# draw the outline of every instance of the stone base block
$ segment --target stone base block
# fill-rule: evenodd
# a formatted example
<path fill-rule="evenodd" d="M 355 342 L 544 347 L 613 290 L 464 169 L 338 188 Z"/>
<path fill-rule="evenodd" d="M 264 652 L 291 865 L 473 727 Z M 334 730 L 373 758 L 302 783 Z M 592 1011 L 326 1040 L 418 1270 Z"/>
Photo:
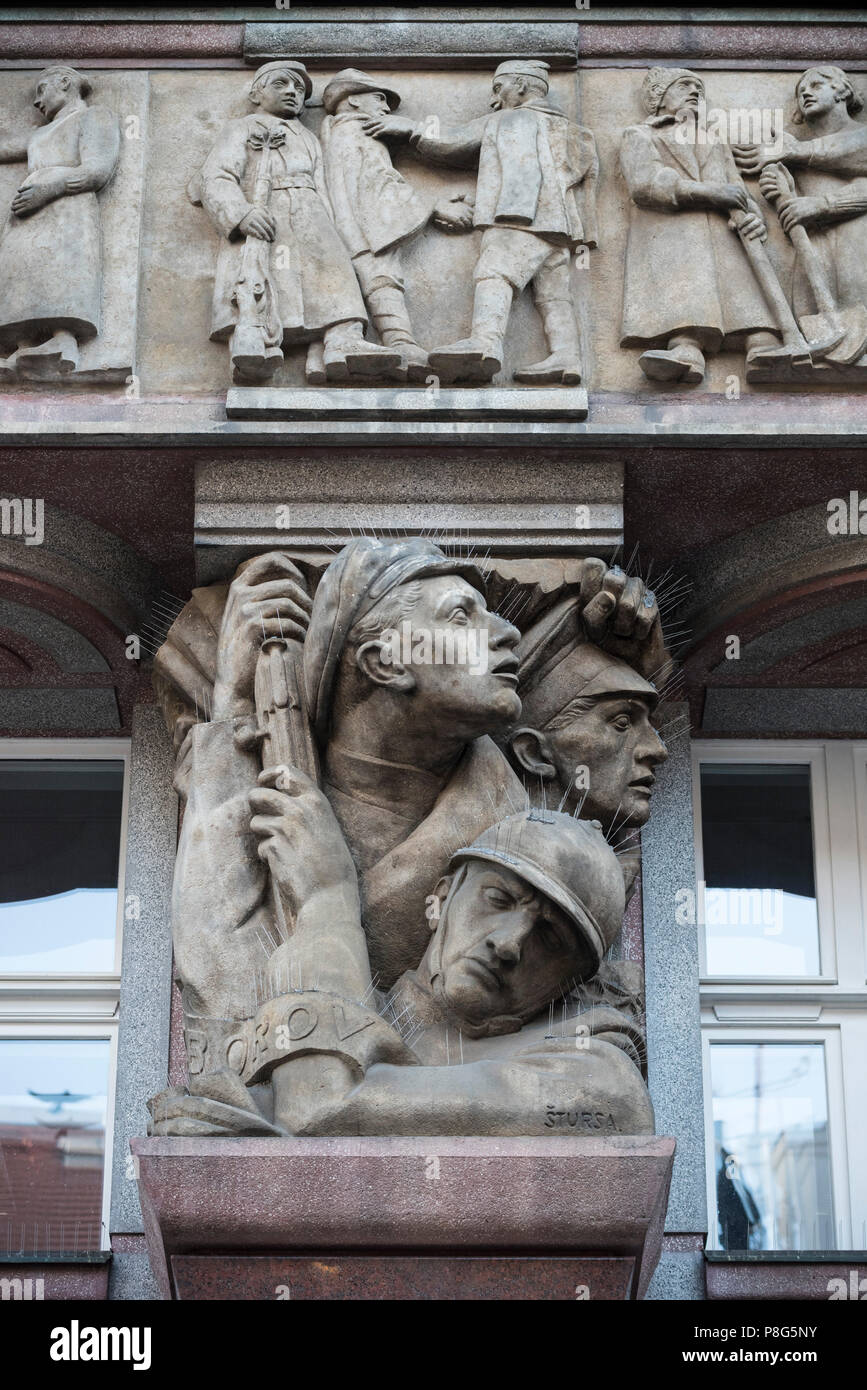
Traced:
<path fill-rule="evenodd" d="M 238 1298 L 642 1298 L 659 1257 L 675 1144 L 671 1138 L 621 1137 L 612 1138 L 244 1139 L 141 1138 L 130 1141 L 138 1165 L 140 1198 L 151 1263 L 165 1298 Z"/>
<path fill-rule="evenodd" d="M 228 389 L 225 412 L 230 420 L 340 420 L 375 421 L 414 420 L 434 425 L 462 421 L 521 421 L 529 423 L 560 420 L 581 421 L 588 416 L 588 396 L 584 387 L 562 387 L 424 388 L 280 388 L 239 386 Z"/>
<path fill-rule="evenodd" d="M 505 1256 L 389 1254 L 355 1255 L 325 1251 L 311 1255 L 206 1256 L 176 1255 L 170 1260 L 176 1298 L 183 1300 L 472 1301 L 560 1301 L 593 1300 L 620 1301 L 629 1298 L 636 1262 L 630 1257 Z"/>

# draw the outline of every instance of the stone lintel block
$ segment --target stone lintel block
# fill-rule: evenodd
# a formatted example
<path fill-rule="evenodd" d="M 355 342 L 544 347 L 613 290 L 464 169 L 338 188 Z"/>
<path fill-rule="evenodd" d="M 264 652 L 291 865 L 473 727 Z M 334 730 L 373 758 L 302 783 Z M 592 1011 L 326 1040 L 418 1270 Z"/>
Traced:
<path fill-rule="evenodd" d="M 508 58 L 527 57 L 543 59 L 553 67 L 575 68 L 577 60 L 579 27 L 578 23 L 504 19 L 497 21 L 395 20 L 350 22 L 295 20 L 246 23 L 244 35 L 244 60 L 251 65 L 289 55 L 311 66 L 324 67 L 350 65 L 366 68 L 440 67 L 486 68 Z"/>
<path fill-rule="evenodd" d="M 510 420 L 531 422 L 557 420 L 584 420 L 588 412 L 588 394 L 583 387 L 475 388 L 442 389 L 434 393 L 418 388 L 364 388 L 328 389 L 233 387 L 227 392 L 226 411 L 228 419 L 310 420 L 351 419 L 362 421 L 397 420 L 443 421 Z"/>
<path fill-rule="evenodd" d="M 619 1136 L 615 1138 L 480 1138 L 472 1137 L 289 1139 L 133 1138 L 129 1143 L 138 1165 L 140 1200 L 151 1263 L 165 1297 L 174 1295 L 169 1269 L 173 1256 L 215 1253 L 257 1254 L 337 1249 L 345 1251 L 456 1251 L 467 1254 L 500 1250 L 632 1258 L 636 1263 L 632 1296 L 642 1296 L 659 1256 L 675 1143 L 669 1138 Z"/>

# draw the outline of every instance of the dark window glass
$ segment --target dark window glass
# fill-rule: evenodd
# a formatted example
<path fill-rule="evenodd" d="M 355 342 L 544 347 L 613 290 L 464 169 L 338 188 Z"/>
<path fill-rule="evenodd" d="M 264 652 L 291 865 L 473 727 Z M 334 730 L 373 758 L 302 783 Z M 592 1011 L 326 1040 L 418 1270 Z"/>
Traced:
<path fill-rule="evenodd" d="M 699 904 L 705 928 L 708 974 L 720 976 L 816 976 L 820 971 L 818 919 L 814 872 L 810 771 L 809 765 L 719 764 L 701 765 L 701 807 L 704 878 L 704 891 Z"/>
<path fill-rule="evenodd" d="M 53 760 L 0 760 L 0 973 L 110 973 L 114 968 L 118 875 L 124 766 L 121 761 Z"/>

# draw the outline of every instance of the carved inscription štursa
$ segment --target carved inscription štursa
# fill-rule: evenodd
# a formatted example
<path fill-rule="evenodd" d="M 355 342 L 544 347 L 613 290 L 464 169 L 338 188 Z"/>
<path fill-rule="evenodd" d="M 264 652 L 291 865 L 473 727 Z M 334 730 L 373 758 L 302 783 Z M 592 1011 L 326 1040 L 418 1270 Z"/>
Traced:
<path fill-rule="evenodd" d="M 584 561 L 580 578 L 522 632 L 486 604 L 487 579 L 471 561 L 451 557 L 428 540 L 387 541 L 364 537 L 349 543 L 322 572 L 275 551 L 245 561 L 230 582 L 196 591 L 158 654 L 154 678 L 178 751 L 176 786 L 186 801 L 174 884 L 173 929 L 176 968 L 183 992 L 190 1083 L 151 1102 L 153 1132 L 179 1134 L 543 1134 L 562 1122 L 573 1132 L 650 1133 L 654 1119 L 644 1080 L 641 969 L 605 959 L 619 931 L 634 864 L 617 847 L 624 828 L 646 820 L 654 769 L 667 755 L 651 720 L 658 690 L 638 669 L 665 656 L 656 601 L 641 582 L 598 560 Z"/>

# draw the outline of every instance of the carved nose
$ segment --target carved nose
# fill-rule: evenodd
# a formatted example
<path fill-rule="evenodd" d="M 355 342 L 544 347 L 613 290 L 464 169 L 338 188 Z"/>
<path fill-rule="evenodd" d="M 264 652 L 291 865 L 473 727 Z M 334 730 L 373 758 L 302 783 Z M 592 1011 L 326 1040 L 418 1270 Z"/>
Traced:
<path fill-rule="evenodd" d="M 508 964 L 515 964 L 520 960 L 523 932 L 519 925 L 504 925 L 498 930 L 491 931 L 485 943 L 490 947 L 501 962 Z"/>

